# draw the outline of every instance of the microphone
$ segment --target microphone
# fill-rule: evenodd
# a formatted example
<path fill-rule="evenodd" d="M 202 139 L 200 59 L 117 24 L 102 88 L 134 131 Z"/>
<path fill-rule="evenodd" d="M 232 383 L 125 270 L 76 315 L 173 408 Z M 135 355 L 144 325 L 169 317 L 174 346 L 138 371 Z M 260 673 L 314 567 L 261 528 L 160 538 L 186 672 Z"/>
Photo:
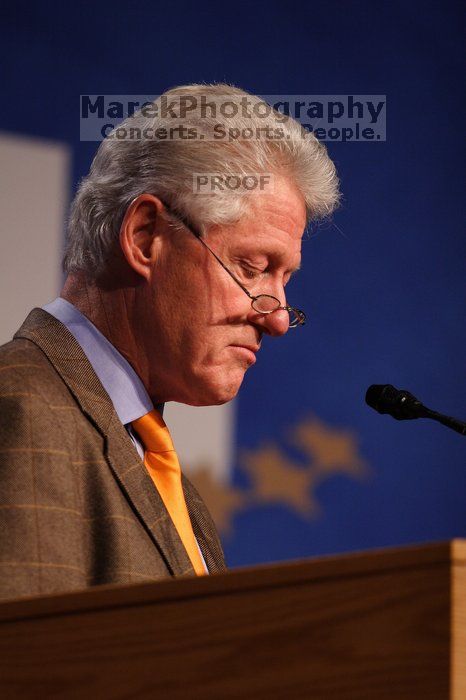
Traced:
<path fill-rule="evenodd" d="M 388 414 L 398 420 L 409 420 L 419 418 L 429 418 L 437 421 L 463 435 L 466 435 L 466 423 L 455 418 L 443 415 L 426 407 L 414 396 L 409 392 L 405 390 L 399 390 L 388 384 L 386 385 L 371 385 L 367 390 L 365 399 L 367 404 L 376 411 L 382 414 Z"/>

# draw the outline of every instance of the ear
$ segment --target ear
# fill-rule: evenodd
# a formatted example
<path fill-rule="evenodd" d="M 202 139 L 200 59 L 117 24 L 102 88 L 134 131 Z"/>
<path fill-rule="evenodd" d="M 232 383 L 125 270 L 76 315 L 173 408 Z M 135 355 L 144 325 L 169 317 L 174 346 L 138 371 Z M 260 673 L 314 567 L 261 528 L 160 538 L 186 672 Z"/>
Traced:
<path fill-rule="evenodd" d="M 149 280 L 157 257 L 157 245 L 162 222 L 161 214 L 163 210 L 163 203 L 156 197 L 147 193 L 139 196 L 132 201 L 125 214 L 120 231 L 120 246 L 127 262 L 136 273 Z"/>

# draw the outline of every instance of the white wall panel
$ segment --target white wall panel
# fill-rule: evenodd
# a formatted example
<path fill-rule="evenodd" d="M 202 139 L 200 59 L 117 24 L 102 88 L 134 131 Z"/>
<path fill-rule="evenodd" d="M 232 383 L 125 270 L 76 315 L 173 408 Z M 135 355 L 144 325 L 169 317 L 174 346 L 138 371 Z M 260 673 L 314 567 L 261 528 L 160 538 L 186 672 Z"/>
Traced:
<path fill-rule="evenodd" d="M 60 266 L 65 215 L 69 197 L 69 182 L 70 156 L 68 148 L 63 144 L 0 133 L 0 344 L 9 341 L 33 306 L 40 306 L 53 299 L 59 291 L 61 282 Z"/>

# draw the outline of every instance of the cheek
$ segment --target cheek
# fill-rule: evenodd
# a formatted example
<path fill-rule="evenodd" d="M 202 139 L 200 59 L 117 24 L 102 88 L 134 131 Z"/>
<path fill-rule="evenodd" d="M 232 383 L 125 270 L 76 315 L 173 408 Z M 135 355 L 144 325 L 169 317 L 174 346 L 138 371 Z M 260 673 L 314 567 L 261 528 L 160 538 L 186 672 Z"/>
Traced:
<path fill-rule="evenodd" d="M 228 279 L 220 284 L 218 280 L 207 279 L 202 281 L 201 286 L 197 294 L 193 292 L 186 311 L 187 327 L 196 328 L 201 332 L 204 328 L 206 344 L 213 338 L 222 335 L 234 334 L 234 326 L 245 323 L 246 317 L 250 310 L 250 301 L 241 289 L 230 286 Z"/>
<path fill-rule="evenodd" d="M 205 286 L 199 284 L 197 277 L 199 273 L 192 269 L 190 265 L 173 265 L 165 267 L 163 273 L 156 276 L 154 286 L 152 291 L 156 317 L 160 319 L 162 331 L 168 336 L 177 338 L 180 343 L 188 328 L 194 329 L 205 312 L 206 297 L 203 291 Z"/>
<path fill-rule="evenodd" d="M 173 359 L 191 373 L 204 372 L 208 369 L 220 371 L 224 370 L 230 363 L 234 365 L 234 358 L 229 357 L 227 346 L 232 342 L 237 342 L 244 334 L 241 328 L 246 322 L 247 315 L 250 310 L 250 301 L 244 293 L 228 276 L 226 272 L 211 265 L 206 266 L 188 263 L 173 270 L 168 269 L 163 277 L 159 276 L 153 292 L 157 318 L 161 319 L 157 329 L 165 338 L 163 344 L 169 351 Z"/>

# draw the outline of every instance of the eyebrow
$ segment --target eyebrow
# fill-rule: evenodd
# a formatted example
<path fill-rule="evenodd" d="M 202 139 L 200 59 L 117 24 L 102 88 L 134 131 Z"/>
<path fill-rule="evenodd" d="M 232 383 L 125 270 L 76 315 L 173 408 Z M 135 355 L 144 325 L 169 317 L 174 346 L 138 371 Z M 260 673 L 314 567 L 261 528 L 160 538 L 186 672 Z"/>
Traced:
<path fill-rule="evenodd" d="M 291 276 L 292 276 L 301 270 L 301 262 L 295 266 L 289 269 L 288 271 L 290 275 Z M 275 258 L 279 258 L 280 256 L 279 254 L 275 256 L 274 254 L 273 254 L 268 257 L 271 259 L 275 257 Z"/>

